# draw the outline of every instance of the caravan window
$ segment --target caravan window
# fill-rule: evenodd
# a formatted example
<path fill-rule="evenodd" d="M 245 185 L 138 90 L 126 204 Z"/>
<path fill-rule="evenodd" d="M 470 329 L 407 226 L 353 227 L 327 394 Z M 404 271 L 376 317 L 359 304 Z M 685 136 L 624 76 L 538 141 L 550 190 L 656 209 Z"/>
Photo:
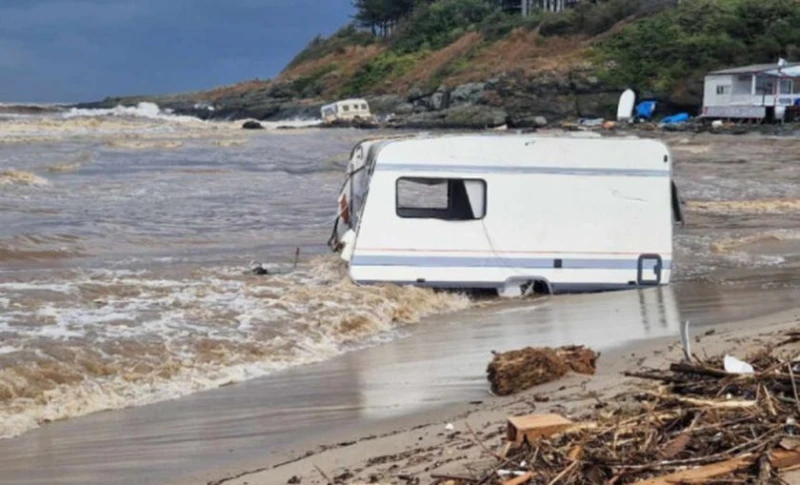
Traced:
<path fill-rule="evenodd" d="M 482 219 L 486 213 L 486 182 L 478 179 L 417 178 L 401 178 L 397 180 L 396 191 L 396 212 L 398 216 L 405 218 L 433 218 L 447 220 L 469 220 Z"/>

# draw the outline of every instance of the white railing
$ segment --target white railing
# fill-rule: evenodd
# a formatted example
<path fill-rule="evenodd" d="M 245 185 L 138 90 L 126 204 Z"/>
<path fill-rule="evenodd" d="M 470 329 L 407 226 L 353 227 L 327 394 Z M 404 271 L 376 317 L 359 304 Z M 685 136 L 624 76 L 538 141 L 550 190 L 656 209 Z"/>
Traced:
<path fill-rule="evenodd" d="M 772 94 L 766 95 L 732 95 L 730 99 L 730 105 L 737 106 L 790 106 L 795 104 L 800 97 L 800 94 L 784 94 L 776 95 Z"/>

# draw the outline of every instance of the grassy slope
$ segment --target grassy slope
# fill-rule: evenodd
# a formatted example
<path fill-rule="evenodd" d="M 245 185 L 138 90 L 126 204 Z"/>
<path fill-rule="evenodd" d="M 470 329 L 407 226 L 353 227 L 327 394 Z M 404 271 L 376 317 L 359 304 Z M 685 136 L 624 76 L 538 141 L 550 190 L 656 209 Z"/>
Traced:
<path fill-rule="evenodd" d="M 692 90 L 695 101 L 704 72 L 725 66 L 750 63 L 776 62 L 778 57 L 800 59 L 800 0 L 691 0 L 674 7 L 669 0 L 616 0 L 559 15 L 541 15 L 526 19 L 496 12 L 488 14 L 478 9 L 479 0 L 441 0 L 432 7 L 416 13 L 386 41 L 348 27 L 328 39 L 316 38 L 274 82 L 289 86 L 296 97 L 332 99 L 351 95 L 406 94 L 411 88 L 434 89 L 440 85 L 452 86 L 475 81 L 484 81 L 508 71 L 521 71 L 529 75 L 541 72 L 565 73 L 577 67 L 595 71 L 600 78 L 614 85 L 631 85 L 643 90 L 677 97 Z"/>
<path fill-rule="evenodd" d="M 163 100 L 208 101 L 244 109 L 265 104 L 289 102 L 302 105 L 351 96 L 394 94 L 405 96 L 414 91 L 432 91 L 442 85 L 450 87 L 471 82 L 486 81 L 512 71 L 530 77 L 545 74 L 547 79 L 564 79 L 576 69 L 593 74 L 608 87 L 631 86 L 681 105 L 696 105 L 699 101 L 704 73 L 724 66 L 776 62 L 779 56 L 800 62 L 800 0 L 684 0 L 675 8 L 673 0 L 611 0 L 559 14 L 540 14 L 525 18 L 487 9 L 484 0 L 439 0 L 432 5 L 420 8 L 385 40 L 348 26 L 329 38 L 316 37 L 275 80 L 264 81 L 255 80 L 200 93 L 189 93 L 168 97 Z"/>
<path fill-rule="evenodd" d="M 428 49 L 400 54 L 381 42 L 366 46 L 351 46 L 291 65 L 274 81 L 280 83 L 298 83 L 302 85 L 318 85 L 320 90 L 308 90 L 305 94 L 330 99 L 353 95 L 404 94 L 413 88 L 434 89 L 441 85 L 450 87 L 471 82 L 485 81 L 504 72 L 519 70 L 530 73 L 542 70 L 565 72 L 576 66 L 587 64 L 590 54 L 591 39 L 581 35 L 552 37 L 544 37 L 535 30 L 518 28 L 499 39 L 489 39 L 480 31 L 467 31 L 452 42 L 438 49 Z"/>

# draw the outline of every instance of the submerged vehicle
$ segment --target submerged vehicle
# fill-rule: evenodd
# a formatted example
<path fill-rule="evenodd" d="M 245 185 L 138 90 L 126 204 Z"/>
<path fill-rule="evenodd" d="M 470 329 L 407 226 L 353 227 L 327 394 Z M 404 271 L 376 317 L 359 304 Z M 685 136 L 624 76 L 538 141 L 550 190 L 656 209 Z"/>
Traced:
<path fill-rule="evenodd" d="M 532 290 L 546 293 L 612 290 L 668 284 L 673 266 L 673 223 L 682 219 L 676 187 L 672 181 L 672 155 L 665 144 L 655 139 L 483 134 L 405 137 L 365 140 L 354 147 L 347 169 L 347 177 L 340 195 L 337 221 L 329 244 L 348 262 L 351 279 L 363 284 L 384 282 L 446 288 L 496 289 L 502 295 L 517 295 Z"/>

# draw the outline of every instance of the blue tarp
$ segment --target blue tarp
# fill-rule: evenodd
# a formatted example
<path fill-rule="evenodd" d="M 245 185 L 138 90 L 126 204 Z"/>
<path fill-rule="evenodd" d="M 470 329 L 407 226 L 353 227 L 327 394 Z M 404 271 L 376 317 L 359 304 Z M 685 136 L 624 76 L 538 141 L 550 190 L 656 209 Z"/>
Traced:
<path fill-rule="evenodd" d="M 663 124 L 678 124 L 686 122 L 690 120 L 690 116 L 686 113 L 681 113 L 666 117 L 660 121 Z"/>
<path fill-rule="evenodd" d="M 636 116 L 641 119 L 650 120 L 654 113 L 657 105 L 656 101 L 643 101 L 637 106 L 636 111 Z"/>

